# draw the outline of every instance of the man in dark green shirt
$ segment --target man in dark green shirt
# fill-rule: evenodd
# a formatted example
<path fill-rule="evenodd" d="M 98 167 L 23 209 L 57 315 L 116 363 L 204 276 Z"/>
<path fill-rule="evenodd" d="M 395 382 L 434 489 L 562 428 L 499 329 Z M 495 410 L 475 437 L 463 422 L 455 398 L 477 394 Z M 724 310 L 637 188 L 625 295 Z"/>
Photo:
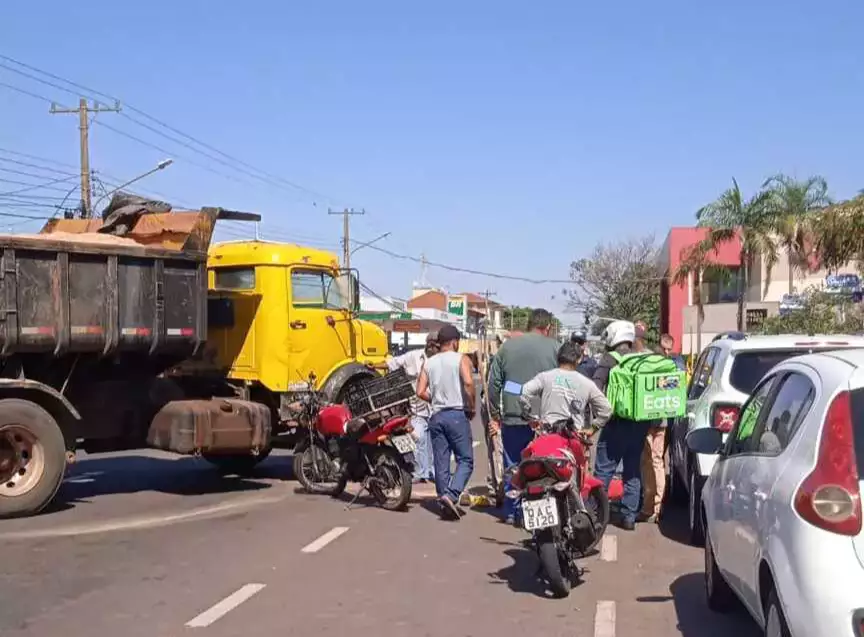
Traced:
<path fill-rule="evenodd" d="M 504 453 L 504 471 L 518 463 L 523 450 L 533 438 L 533 432 L 524 418 L 520 398 L 523 385 L 540 373 L 557 367 L 558 343 L 549 337 L 553 317 L 546 309 L 534 309 L 529 320 L 528 333 L 508 340 L 502 346 L 494 358 L 489 374 L 488 389 L 490 416 L 490 427 L 492 431 L 500 430 Z M 508 521 L 514 521 L 516 512 L 515 502 L 509 498 L 505 498 L 505 511 Z M 509 480 L 505 480 L 505 492 L 510 490 Z M 531 412 L 539 415 L 539 405 Z"/>

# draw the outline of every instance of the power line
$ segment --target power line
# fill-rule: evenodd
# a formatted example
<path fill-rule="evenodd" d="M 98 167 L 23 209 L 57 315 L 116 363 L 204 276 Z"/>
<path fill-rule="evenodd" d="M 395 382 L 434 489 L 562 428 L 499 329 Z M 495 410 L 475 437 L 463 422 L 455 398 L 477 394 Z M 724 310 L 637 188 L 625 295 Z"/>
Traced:
<path fill-rule="evenodd" d="M 19 160 L 7 158 L 0 156 L 0 165 L 5 164 L 10 164 L 34 170 L 40 170 L 51 174 L 52 175 L 77 176 L 77 173 L 57 169 L 28 162 L 23 162 Z M 32 175 L 44 178 L 47 175 Z M 6 171 L 10 171 L 12 169 L 5 169 Z"/>
<path fill-rule="evenodd" d="M 46 220 L 52 217 L 46 216 L 24 215 L 21 214 L 0 212 L 0 217 L 16 218 L 30 220 Z"/>
<path fill-rule="evenodd" d="M 417 257 L 398 253 L 373 245 L 367 245 L 369 249 L 374 250 L 396 259 L 409 261 L 450 271 L 476 275 L 497 279 L 539 284 L 564 284 L 573 285 L 578 283 L 571 279 L 537 279 L 501 273 L 478 270 L 431 261 L 423 257 Z M 665 281 L 667 277 L 633 278 L 621 279 L 633 282 L 650 282 Z"/>
<path fill-rule="evenodd" d="M 2 172 L 41 179 L 46 179 L 50 176 L 11 168 L 6 168 L 0 165 L 0 172 Z M 64 179 L 68 177 L 77 177 L 78 175 L 63 173 L 58 173 L 65 176 L 63 177 L 58 177 L 57 180 Z M 0 161 L 2 161 L 1 157 Z"/>
<path fill-rule="evenodd" d="M 69 169 L 76 170 L 79 168 L 71 164 L 52 159 L 46 158 L 31 154 L 2 147 L 0 147 L 0 153 L 3 153 L 25 158 L 46 163 L 58 165 Z M 13 160 L 5 159 L 2 161 L 15 161 Z"/>
<path fill-rule="evenodd" d="M 65 192 L 65 189 L 54 186 L 47 186 L 43 184 L 34 184 L 30 182 L 26 182 L 18 180 L 8 179 L 4 178 L 0 178 L 0 183 L 10 183 L 10 184 L 37 188 L 54 191 Z M 0 193 L 1 194 L 10 194 L 8 193 Z"/>
<path fill-rule="evenodd" d="M 73 179 L 77 179 L 78 175 L 72 175 L 74 176 L 52 180 L 40 185 L 35 185 L 19 189 L 12 191 L 0 192 L 0 195 L 14 195 L 25 192 L 29 192 L 33 190 L 37 190 L 46 189 L 50 185 L 63 182 L 67 182 Z"/>
<path fill-rule="evenodd" d="M 50 98 L 21 88 L 4 82 L 0 82 L 0 86 L 30 97 L 48 102 L 49 103 L 51 102 Z"/>
<path fill-rule="evenodd" d="M 142 139 L 124 131 L 98 120 L 93 122 L 97 125 L 145 146 L 147 146 L 169 156 L 173 156 L 177 159 L 185 162 L 219 176 L 241 183 L 249 184 L 250 182 L 244 180 L 236 176 L 221 172 L 213 168 L 189 159 L 155 144 Z"/>
<path fill-rule="evenodd" d="M 325 199 L 335 202 L 339 200 L 330 196 L 268 172 L 221 150 L 186 133 L 127 103 L 125 108 L 136 113 L 150 121 L 202 147 L 211 151 L 233 163 L 228 163 L 187 143 L 177 139 L 126 114 L 122 115 L 128 120 L 201 155 L 235 170 L 274 186 L 281 184 L 321 199 Z M 117 103 L 118 98 L 20 61 L 12 57 L 0 54 L 1 59 L 39 74 L 64 83 L 77 89 Z M 78 92 L 0 62 L 0 67 L 46 85 L 76 96 Z M 238 168 L 237 165 L 255 172 Z M 41 96 L 33 95 L 41 99 L 48 99 Z"/>

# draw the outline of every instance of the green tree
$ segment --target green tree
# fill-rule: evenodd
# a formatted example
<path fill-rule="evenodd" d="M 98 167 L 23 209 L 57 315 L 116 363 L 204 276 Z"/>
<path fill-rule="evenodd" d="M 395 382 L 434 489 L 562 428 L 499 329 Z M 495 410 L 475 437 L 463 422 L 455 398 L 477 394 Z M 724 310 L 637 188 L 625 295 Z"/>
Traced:
<path fill-rule="evenodd" d="M 526 306 L 512 306 L 504 309 L 502 316 L 502 327 L 509 330 L 523 332 L 527 331 L 530 316 L 534 308 Z M 556 335 L 560 333 L 560 329 L 561 324 L 559 319 L 553 315 L 552 333 Z"/>
<path fill-rule="evenodd" d="M 830 205 L 820 212 L 811 216 L 807 229 L 812 236 L 815 251 L 822 265 L 830 271 L 835 271 L 851 262 L 857 262 L 859 270 L 864 262 L 864 194 L 859 194 L 856 198 Z"/>
<path fill-rule="evenodd" d="M 769 178 L 763 185 L 770 193 L 768 204 L 772 216 L 779 245 L 786 251 L 788 260 L 788 294 L 794 293 L 794 275 L 796 270 L 805 271 L 809 268 L 808 224 L 813 217 L 830 203 L 827 182 L 822 176 L 812 176 L 805 180 L 797 180 L 782 174 Z"/>
<path fill-rule="evenodd" d="M 748 199 L 743 196 L 737 181 L 733 179 L 733 186 L 721 194 L 717 200 L 701 208 L 696 214 L 698 225 L 707 228 L 707 237 L 689 249 L 684 261 L 690 263 L 697 263 L 705 260 L 721 246 L 740 238 L 737 297 L 738 301 L 737 322 L 739 331 L 745 330 L 746 302 L 747 292 L 752 280 L 752 270 L 760 256 L 764 264 L 766 273 L 765 288 L 769 285 L 772 271 L 778 260 L 778 249 L 775 237 L 776 216 L 770 204 L 772 192 L 764 188 Z M 718 264 L 717 269 L 729 271 Z"/>
<path fill-rule="evenodd" d="M 612 319 L 618 319 L 645 322 L 649 342 L 657 342 L 660 318 L 661 274 L 658 269 L 658 251 L 653 235 L 596 246 L 589 257 L 572 262 L 570 276 L 576 288 L 567 292 L 569 298 L 568 309 L 582 311 L 591 322 L 591 331 L 596 334 Z"/>
<path fill-rule="evenodd" d="M 766 318 L 758 331 L 764 334 L 847 334 L 859 332 L 863 326 L 860 305 L 851 303 L 849 299 L 827 293 L 811 287 L 803 296 L 803 306 L 785 315 Z"/>

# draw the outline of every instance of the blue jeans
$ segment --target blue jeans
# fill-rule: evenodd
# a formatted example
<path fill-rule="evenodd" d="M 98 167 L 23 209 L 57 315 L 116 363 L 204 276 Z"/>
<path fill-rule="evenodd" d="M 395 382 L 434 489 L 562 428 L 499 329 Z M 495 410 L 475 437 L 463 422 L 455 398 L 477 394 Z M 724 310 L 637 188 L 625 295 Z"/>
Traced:
<path fill-rule="evenodd" d="M 473 471 L 474 462 L 471 425 L 463 410 L 456 409 L 447 409 L 432 415 L 429 421 L 429 425 L 434 461 L 434 480 L 438 497 L 447 496 L 456 503 L 465 489 Z M 456 464 L 455 472 L 451 476 L 450 463 L 451 453 L 455 456 Z"/>
<path fill-rule="evenodd" d="M 622 478 L 624 485 L 624 492 L 622 500 L 622 515 L 626 521 L 635 521 L 640 509 L 640 501 L 642 488 L 641 465 L 641 458 L 648 430 L 654 421 L 639 422 L 615 419 L 608 422 L 602 430 L 596 447 L 595 466 L 595 476 L 602 481 L 607 491 L 619 464 L 623 465 Z"/>
<path fill-rule="evenodd" d="M 416 445 L 414 479 L 432 479 L 434 475 L 434 460 L 428 418 L 414 415 L 411 420 L 417 440 Z"/>
<path fill-rule="evenodd" d="M 534 438 L 534 433 L 527 424 L 512 424 L 502 423 L 501 431 L 504 461 L 503 468 L 506 474 L 507 470 L 520 462 L 522 452 Z M 516 515 L 516 501 L 505 497 L 504 504 L 504 512 L 507 517 Z M 511 490 L 510 477 L 504 479 L 505 494 Z"/>

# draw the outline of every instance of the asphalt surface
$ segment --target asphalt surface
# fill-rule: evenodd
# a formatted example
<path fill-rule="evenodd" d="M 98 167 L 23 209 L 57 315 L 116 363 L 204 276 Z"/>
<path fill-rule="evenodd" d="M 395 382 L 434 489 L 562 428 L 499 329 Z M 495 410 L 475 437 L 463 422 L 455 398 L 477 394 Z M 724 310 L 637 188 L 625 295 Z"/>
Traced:
<path fill-rule="evenodd" d="M 704 605 L 702 551 L 683 544 L 684 513 L 671 511 L 662 525 L 642 525 L 630 533 L 611 528 L 599 554 L 584 559 L 585 579 L 565 600 L 552 599 L 536 574 L 537 558 L 522 542 L 528 535 L 500 521 L 494 509 L 475 508 L 460 522 L 443 522 L 429 509 L 432 487 L 420 486 L 408 512 L 384 512 L 363 499 L 347 511 L 345 501 L 303 493 L 291 475 L 289 454 L 274 454 L 251 479 L 221 478 L 203 461 L 144 451 L 82 458 L 72 469 L 55 508 L 36 518 L 0 522 L 0 633 L 5 637 L 90 637 L 97 635 L 164 637 L 187 635 L 215 637 L 376 635 L 447 637 L 532 634 L 568 637 L 627 635 L 705 637 L 750 637 L 760 633 L 742 610 L 727 617 L 714 614 Z M 485 448 L 479 436 L 474 484 L 485 481 Z"/>

